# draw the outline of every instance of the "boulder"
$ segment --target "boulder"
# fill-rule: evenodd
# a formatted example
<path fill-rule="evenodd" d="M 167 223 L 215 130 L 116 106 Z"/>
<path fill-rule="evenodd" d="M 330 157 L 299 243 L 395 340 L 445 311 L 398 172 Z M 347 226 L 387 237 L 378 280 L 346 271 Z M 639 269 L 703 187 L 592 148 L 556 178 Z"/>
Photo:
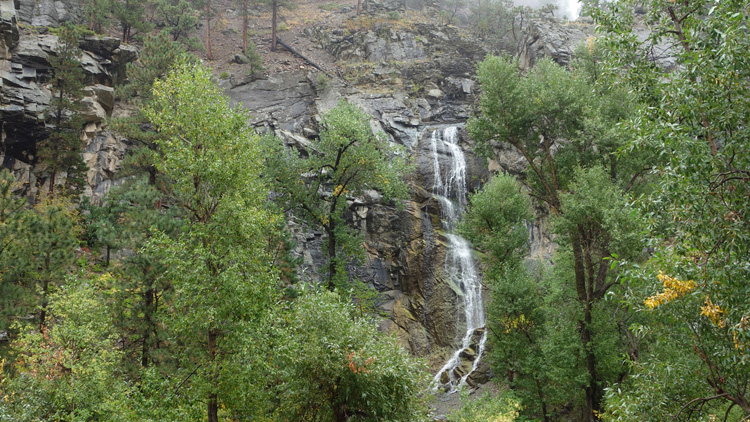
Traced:
<path fill-rule="evenodd" d="M 103 122 L 107 116 L 106 112 L 102 106 L 95 98 L 91 97 L 85 97 L 80 101 L 81 107 L 80 115 L 86 123 L 96 123 Z"/>
<path fill-rule="evenodd" d="M 119 48 L 121 41 L 117 38 L 104 36 L 88 35 L 79 40 L 79 48 L 95 54 L 105 59 L 112 59 L 114 52 Z"/>
<path fill-rule="evenodd" d="M 114 88 L 100 84 L 96 84 L 84 88 L 83 92 L 85 96 L 94 98 L 104 110 L 107 116 L 111 115 L 114 107 Z"/>

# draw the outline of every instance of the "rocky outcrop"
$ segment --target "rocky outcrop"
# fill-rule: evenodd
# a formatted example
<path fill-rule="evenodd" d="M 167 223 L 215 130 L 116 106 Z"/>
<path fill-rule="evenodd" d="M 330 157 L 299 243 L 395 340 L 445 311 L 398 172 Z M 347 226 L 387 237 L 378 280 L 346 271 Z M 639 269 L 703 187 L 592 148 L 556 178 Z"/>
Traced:
<path fill-rule="evenodd" d="M 239 84 L 232 86 L 223 81 L 227 94 L 234 105 L 239 104 L 251 111 L 251 124 L 258 127 L 275 130 L 276 129 L 292 132 L 301 132 L 311 118 L 315 110 L 313 103 L 316 95 L 313 84 L 307 74 L 302 72 L 282 72 L 263 79 Z"/>
<path fill-rule="evenodd" d="M 21 22 L 36 26 L 48 26 L 55 27 L 62 23 L 69 22 L 77 23 L 81 22 L 84 11 L 83 2 L 80 0 L 15 0 L 18 11 L 18 16 Z"/>
<path fill-rule="evenodd" d="M 27 194 L 33 197 L 47 176 L 43 166 L 38 166 L 36 160 L 36 144 L 48 136 L 49 130 L 45 122 L 46 112 L 52 98 L 49 82 L 53 72 L 48 58 L 55 55 L 58 48 L 58 39 L 56 35 L 39 33 L 32 29 L 18 30 L 16 15 L 29 12 L 30 2 L 43 13 L 32 17 L 65 16 L 78 6 L 76 1 L 54 1 L 20 2 L 20 9 L 16 9 L 13 2 L 2 0 L 0 6 L 0 53 L 6 52 L 0 55 L 0 137 L 2 149 L 0 155 L 3 167 L 10 168 L 15 172 Z M 81 64 L 85 77 L 84 97 L 81 101 L 83 108 L 82 113 L 86 126 L 82 133 L 84 159 L 89 167 L 87 192 L 94 195 L 103 193 L 114 174 L 124 153 L 124 145 L 116 138 L 106 131 L 105 119 L 112 114 L 114 106 L 114 82 L 125 75 L 125 65 L 137 57 L 137 50 L 131 46 L 123 45 L 116 38 L 90 36 L 79 41 L 82 50 Z M 66 177 L 61 175 L 56 179 L 62 183 Z"/>
<path fill-rule="evenodd" d="M 523 31 L 518 43 L 519 64 L 522 69 L 530 69 L 541 57 L 548 57 L 564 67 L 568 66 L 574 54 L 576 48 L 595 36 L 595 26 L 579 21 L 568 23 L 555 20 L 532 20 Z"/>
<path fill-rule="evenodd" d="M 19 40 L 19 33 L 14 2 L 11 0 L 2 0 L 0 3 L 0 59 L 6 60 L 11 58 L 10 51 L 16 46 Z"/>

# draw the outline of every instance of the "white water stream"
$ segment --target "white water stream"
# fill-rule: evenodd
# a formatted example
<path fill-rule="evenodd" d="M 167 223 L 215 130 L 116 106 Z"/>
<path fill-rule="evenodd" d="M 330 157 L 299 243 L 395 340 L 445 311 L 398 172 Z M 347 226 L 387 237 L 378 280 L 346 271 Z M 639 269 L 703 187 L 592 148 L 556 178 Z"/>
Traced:
<path fill-rule="evenodd" d="M 467 378 L 476 368 L 483 353 L 487 335 L 483 330 L 477 344 L 471 345 L 476 330 L 485 326 L 486 319 L 484 312 L 481 288 L 481 284 L 472 255 L 472 250 L 468 242 L 457 234 L 446 234 L 449 244 L 449 250 L 446 256 L 445 269 L 452 283 L 459 287 L 464 305 L 464 316 L 466 324 L 466 331 L 463 337 L 461 346 L 438 372 L 432 382 L 433 389 L 443 388 L 449 392 L 453 392 L 466 383 Z M 447 231 L 453 231 L 466 207 L 467 197 L 466 166 L 465 156 L 458 143 L 458 130 L 455 126 L 433 131 L 431 138 L 431 146 L 433 157 L 434 176 L 433 195 L 440 203 L 443 228 Z M 450 159 L 450 163 L 442 170 L 438 156 L 441 151 Z M 466 367 L 466 360 L 462 360 L 462 354 L 466 356 L 475 355 L 470 371 Z"/>

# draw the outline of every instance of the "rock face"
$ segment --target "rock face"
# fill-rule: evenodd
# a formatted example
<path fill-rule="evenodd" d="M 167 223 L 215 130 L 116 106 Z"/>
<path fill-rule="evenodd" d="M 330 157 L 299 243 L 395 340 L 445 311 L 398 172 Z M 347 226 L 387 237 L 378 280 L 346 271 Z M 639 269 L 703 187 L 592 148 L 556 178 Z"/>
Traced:
<path fill-rule="evenodd" d="M 82 1 L 78 0 L 15 0 L 19 18 L 21 22 L 37 26 L 50 26 L 55 27 L 62 23 L 67 22 L 80 23 L 84 10 Z"/>
<path fill-rule="evenodd" d="M 36 163 L 36 143 L 48 137 L 48 129 L 45 125 L 45 114 L 52 98 L 48 83 L 52 75 L 49 57 L 55 55 L 59 42 L 55 35 L 38 33 L 27 29 L 20 31 L 17 24 L 19 14 L 23 21 L 37 25 L 40 18 L 49 25 L 58 23 L 52 17 L 68 19 L 80 8 L 77 1 L 22 1 L 18 4 L 11 1 L 1 0 L 0 5 L 0 139 L 3 147 L 0 156 L 3 167 L 13 169 L 28 195 L 34 196 L 47 177 L 45 170 Z M 118 39 L 107 37 L 87 37 L 79 41 L 82 52 L 81 62 L 87 86 L 84 90 L 83 107 L 83 117 L 87 124 L 82 135 L 84 158 L 89 167 L 87 192 L 93 195 L 104 193 L 124 154 L 125 145 L 106 131 L 104 121 L 112 113 L 114 106 L 114 81 L 124 76 L 125 64 L 137 58 L 137 51 L 133 47 L 121 45 Z M 58 177 L 59 182 L 63 184 L 65 177 Z"/>
<path fill-rule="evenodd" d="M 549 57 L 562 66 L 568 66 L 577 46 L 587 41 L 590 37 L 594 37 L 595 31 L 594 25 L 578 22 L 566 24 L 555 20 L 534 20 L 526 27 L 518 43 L 519 61 L 522 69 L 527 69 L 533 66 L 541 57 Z"/>

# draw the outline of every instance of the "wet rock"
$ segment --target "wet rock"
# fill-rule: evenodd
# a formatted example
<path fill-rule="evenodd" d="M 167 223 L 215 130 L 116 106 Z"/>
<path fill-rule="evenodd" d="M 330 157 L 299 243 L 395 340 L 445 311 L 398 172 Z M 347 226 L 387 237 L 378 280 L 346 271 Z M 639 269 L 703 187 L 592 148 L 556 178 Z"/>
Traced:
<path fill-rule="evenodd" d="M 577 47 L 595 35 L 595 26 L 584 24 L 571 25 L 555 20 L 532 20 L 524 31 L 518 42 L 519 64 L 522 69 L 530 69 L 541 57 L 548 57 L 562 66 L 568 66 Z"/>
<path fill-rule="evenodd" d="M 315 96 L 314 90 L 305 73 L 299 72 L 282 72 L 271 76 L 267 78 L 231 87 L 226 92 L 233 104 L 241 104 L 250 111 L 252 124 L 258 126 L 269 124 L 290 132 L 300 132 L 314 112 L 313 104 Z"/>
<path fill-rule="evenodd" d="M 62 23 L 67 22 L 77 23 L 81 22 L 85 9 L 82 4 L 82 0 L 20 0 L 18 3 L 18 16 L 20 21 L 24 23 L 36 26 L 50 26 L 55 27 Z"/>
<path fill-rule="evenodd" d="M 476 354 L 475 350 L 470 347 L 469 348 L 463 349 L 460 354 L 459 356 L 460 358 L 465 360 L 472 361 L 476 360 L 477 355 Z"/>

